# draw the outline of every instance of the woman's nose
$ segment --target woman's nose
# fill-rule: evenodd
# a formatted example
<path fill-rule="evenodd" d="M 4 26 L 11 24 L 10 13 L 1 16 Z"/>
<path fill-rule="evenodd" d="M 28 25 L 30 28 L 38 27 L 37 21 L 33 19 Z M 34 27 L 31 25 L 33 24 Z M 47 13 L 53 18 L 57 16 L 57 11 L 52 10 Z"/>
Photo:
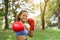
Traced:
<path fill-rule="evenodd" d="M 27 18 L 26 16 L 25 19 Z"/>

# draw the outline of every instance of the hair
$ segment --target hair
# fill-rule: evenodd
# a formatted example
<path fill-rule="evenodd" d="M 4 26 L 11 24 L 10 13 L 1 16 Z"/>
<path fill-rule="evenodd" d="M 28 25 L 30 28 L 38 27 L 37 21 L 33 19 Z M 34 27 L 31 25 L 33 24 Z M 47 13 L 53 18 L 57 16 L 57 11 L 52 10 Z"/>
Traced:
<path fill-rule="evenodd" d="M 16 21 L 20 21 L 20 17 L 18 16 L 21 16 L 22 12 L 24 12 L 29 13 L 25 10 L 21 10 L 23 11 L 19 11 L 21 12 L 17 15 L 16 20 Z"/>

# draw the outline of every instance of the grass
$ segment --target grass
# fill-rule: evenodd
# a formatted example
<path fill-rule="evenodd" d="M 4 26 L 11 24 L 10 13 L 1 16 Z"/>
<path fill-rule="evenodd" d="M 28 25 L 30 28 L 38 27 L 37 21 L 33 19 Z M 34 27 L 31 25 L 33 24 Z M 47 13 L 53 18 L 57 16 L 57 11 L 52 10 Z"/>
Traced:
<path fill-rule="evenodd" d="M 6 30 L 8 29 L 4 30 L 0 30 L 0 40 L 16 40 L 16 38 L 14 32 L 11 30 Z"/>
<path fill-rule="evenodd" d="M 60 31 L 58 31 L 51 29 L 48 29 L 44 30 L 35 30 L 34 37 L 33 38 L 27 37 L 28 40 L 60 40 Z M 8 29 L 9 30 L 5 29 L 7 30 L 0 30 L 0 40 L 16 40 L 16 37 L 13 31 Z"/>

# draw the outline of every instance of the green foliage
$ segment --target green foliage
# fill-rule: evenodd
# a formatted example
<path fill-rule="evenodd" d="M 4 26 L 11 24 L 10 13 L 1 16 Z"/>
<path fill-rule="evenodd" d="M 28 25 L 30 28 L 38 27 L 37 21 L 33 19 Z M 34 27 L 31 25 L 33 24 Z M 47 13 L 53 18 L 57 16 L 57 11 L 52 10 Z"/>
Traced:
<path fill-rule="evenodd" d="M 58 7 L 58 5 L 60 1 L 58 3 L 58 0 L 52 0 L 54 1 L 49 0 L 49 1 L 46 8 L 46 15 L 45 13 L 46 17 L 47 18 L 49 18 L 53 15 L 55 14 L 53 13 Z"/>
<path fill-rule="evenodd" d="M 2 9 L 4 8 L 0 9 L 0 30 L 1 28 L 3 23 L 2 23 L 4 15 L 4 9 Z"/>
<path fill-rule="evenodd" d="M 23 0 L 27 3 L 29 0 Z"/>
<path fill-rule="evenodd" d="M 4 9 L 2 9 L 4 8 L 0 9 L 0 17 L 3 16 L 4 16 Z"/>
<path fill-rule="evenodd" d="M 51 18 L 52 14 L 53 16 L 53 11 L 56 10 L 57 7 L 56 0 L 52 1 L 49 1 L 47 5 L 45 13 L 47 14 L 45 14 L 46 16 L 44 17 L 48 18 Z"/>
<path fill-rule="evenodd" d="M 45 13 L 45 23 L 46 21 L 47 25 L 51 25 L 53 24 L 49 24 L 47 23 L 51 23 L 50 20 L 53 15 L 54 15 L 54 11 L 58 8 L 58 3 L 59 5 L 58 0 L 51 0 L 53 1 L 49 0 L 49 3 L 48 1 Z"/>

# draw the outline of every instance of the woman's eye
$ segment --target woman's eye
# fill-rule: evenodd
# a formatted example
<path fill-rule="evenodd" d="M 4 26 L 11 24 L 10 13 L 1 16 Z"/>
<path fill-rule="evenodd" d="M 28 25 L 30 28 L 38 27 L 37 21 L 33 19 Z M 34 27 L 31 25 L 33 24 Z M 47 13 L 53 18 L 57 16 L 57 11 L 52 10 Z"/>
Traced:
<path fill-rule="evenodd" d="M 23 17 L 25 16 L 24 14 Z"/>
<path fill-rule="evenodd" d="M 23 15 L 23 17 L 27 17 L 27 15 Z"/>

